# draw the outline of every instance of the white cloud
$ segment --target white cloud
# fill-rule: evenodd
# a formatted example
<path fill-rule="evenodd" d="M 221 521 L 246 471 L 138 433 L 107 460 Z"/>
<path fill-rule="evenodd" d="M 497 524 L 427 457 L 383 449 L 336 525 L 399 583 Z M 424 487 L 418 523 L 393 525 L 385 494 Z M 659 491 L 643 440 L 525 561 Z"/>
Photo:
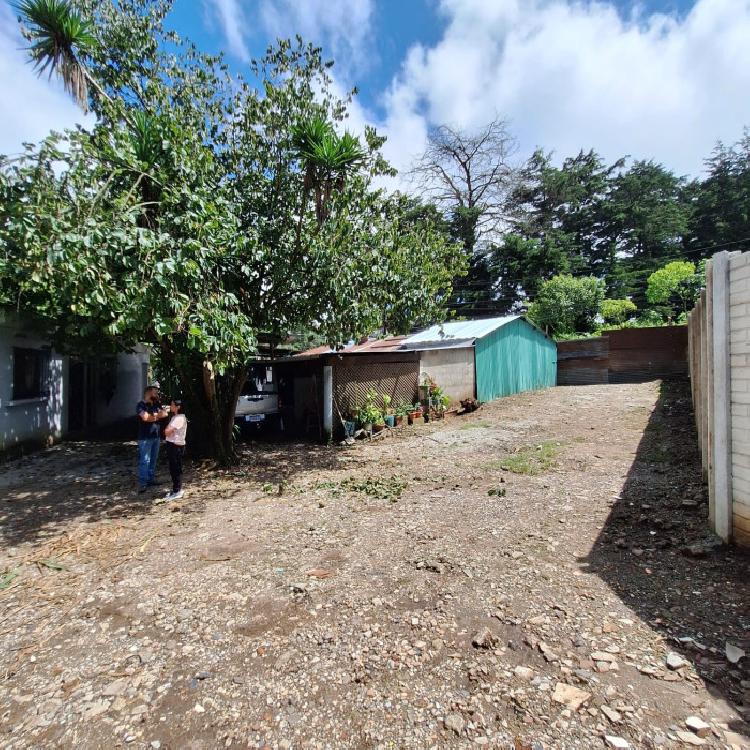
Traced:
<path fill-rule="evenodd" d="M 325 54 L 333 57 L 339 69 L 343 69 L 347 74 L 364 71 L 374 60 L 374 51 L 371 41 L 374 6 L 373 0 L 261 0 L 258 9 L 260 20 L 266 32 L 273 38 L 287 38 L 299 34 L 306 40 L 323 47 Z"/>
<path fill-rule="evenodd" d="M 0 96 L 5 103 L 0 121 L 0 154 L 11 155 L 21 152 L 23 142 L 38 142 L 48 135 L 51 130 L 61 131 L 78 123 L 91 122 L 91 117 L 87 118 L 64 91 L 59 79 L 54 77 L 49 81 L 46 76 L 38 78 L 29 63 L 24 48 L 27 44 L 20 34 L 16 19 L 6 4 L 0 4 L 0 88 Z"/>
<path fill-rule="evenodd" d="M 374 0 L 204 0 L 211 18 L 218 20 L 230 54 L 246 63 L 250 57 L 246 41 L 258 30 L 271 41 L 277 38 L 292 38 L 297 34 L 307 41 L 323 47 L 325 55 L 333 57 L 337 64 L 337 69 L 346 71 L 345 77 L 365 71 L 375 61 L 375 51 L 372 41 Z"/>
<path fill-rule="evenodd" d="M 442 39 L 432 48 L 413 46 L 384 97 L 389 156 L 403 169 L 421 151 L 428 126 L 447 123 L 469 128 L 483 124 L 497 114 L 509 119 L 525 155 L 538 145 L 554 150 L 559 158 L 593 147 L 611 161 L 627 153 L 637 158 L 654 158 L 681 173 L 697 174 L 717 139 L 737 140 L 744 124 L 750 124 L 750 43 L 750 2 L 746 0 L 699 0 L 683 18 L 636 12 L 626 18 L 610 3 L 575 3 L 557 0 L 442 0 L 441 10 L 448 22 Z"/>
<path fill-rule="evenodd" d="M 229 52 L 243 62 L 249 62 L 250 54 L 245 42 L 243 32 L 247 27 L 247 23 L 240 0 L 210 0 L 227 42 Z"/>

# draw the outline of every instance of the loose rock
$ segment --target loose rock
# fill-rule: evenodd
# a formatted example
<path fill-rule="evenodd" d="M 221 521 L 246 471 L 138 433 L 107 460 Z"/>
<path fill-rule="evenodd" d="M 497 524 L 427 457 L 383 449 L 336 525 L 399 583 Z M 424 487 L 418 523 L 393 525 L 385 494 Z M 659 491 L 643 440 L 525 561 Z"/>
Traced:
<path fill-rule="evenodd" d="M 577 710 L 586 702 L 591 698 L 591 693 L 582 690 L 574 686 L 562 682 L 558 682 L 551 697 L 553 701 L 564 705 L 573 711 Z"/>
<path fill-rule="evenodd" d="M 689 716 L 685 722 L 686 726 L 699 737 L 703 738 L 709 735 L 711 731 L 711 725 L 707 723 L 697 716 Z"/>
<path fill-rule="evenodd" d="M 617 736 L 605 735 L 604 739 L 608 747 L 612 748 L 616 748 L 619 750 L 627 750 L 631 747 L 628 741 L 621 737 Z"/>

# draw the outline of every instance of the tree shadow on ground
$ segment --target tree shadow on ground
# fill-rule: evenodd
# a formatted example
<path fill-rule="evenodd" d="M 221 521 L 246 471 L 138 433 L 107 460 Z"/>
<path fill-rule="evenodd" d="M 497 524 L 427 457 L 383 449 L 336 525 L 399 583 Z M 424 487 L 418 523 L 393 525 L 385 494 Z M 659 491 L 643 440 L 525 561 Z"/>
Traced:
<path fill-rule="evenodd" d="M 71 523 L 89 523 L 101 520 L 141 516 L 149 512 L 157 495 L 153 493 L 137 494 L 135 476 L 136 448 L 134 443 L 96 443 L 71 441 L 3 464 L 0 470 L 0 537 L 7 546 L 40 540 L 57 535 Z"/>
<path fill-rule="evenodd" d="M 57 535 L 71 524 L 130 518 L 137 520 L 153 510 L 155 500 L 170 488 L 165 451 L 161 450 L 159 475 L 163 484 L 142 495 L 136 491 L 136 442 L 103 442 L 87 441 L 65 441 L 50 449 L 7 462 L 0 466 L 0 541 L 7 546 L 43 540 Z M 203 513 L 205 496 L 219 494 L 229 497 L 239 492 L 260 491 L 258 484 L 288 484 L 309 471 L 349 467 L 351 462 L 342 463 L 343 449 L 312 444 L 311 443 L 242 443 L 238 445 L 239 463 L 226 469 L 217 469 L 209 462 L 187 460 L 185 476 L 186 500 L 182 505 L 183 512 Z"/>
<path fill-rule="evenodd" d="M 750 720 L 750 694 L 741 683 L 750 679 L 750 656 L 732 666 L 724 655 L 727 641 L 744 648 L 750 654 L 749 628 L 750 624 L 750 556 L 745 550 L 726 546 L 712 548 L 708 522 L 707 492 L 702 477 L 700 456 L 697 446 L 689 386 L 686 381 L 664 381 L 661 386 L 659 398 L 645 430 L 623 488 L 589 556 L 584 560 L 590 572 L 598 574 L 627 605 L 669 640 L 670 649 L 692 663 L 714 697 L 725 699 Z M 750 737 L 750 726 L 739 719 L 729 729 Z M 659 665 L 665 675 L 670 673 L 665 665 Z"/>
<path fill-rule="evenodd" d="M 351 468 L 360 462 L 364 465 L 369 463 L 364 457 L 357 458 L 355 449 L 304 442 L 278 441 L 274 442 L 262 441 L 248 441 L 237 446 L 239 460 L 237 465 L 221 471 L 221 473 L 263 483 L 278 484 L 289 484 L 311 472 Z"/>

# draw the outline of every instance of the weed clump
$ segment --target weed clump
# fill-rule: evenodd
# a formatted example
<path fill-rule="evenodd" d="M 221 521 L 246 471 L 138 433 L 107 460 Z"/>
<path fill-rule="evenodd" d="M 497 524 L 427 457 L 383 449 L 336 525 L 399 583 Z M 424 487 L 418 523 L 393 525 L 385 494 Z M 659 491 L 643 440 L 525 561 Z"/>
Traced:
<path fill-rule="evenodd" d="M 557 466 L 556 457 L 560 450 L 562 444 L 552 439 L 533 447 L 525 447 L 500 460 L 499 466 L 504 470 L 519 474 L 534 475 L 547 471 Z"/>
<path fill-rule="evenodd" d="M 352 492 L 363 494 L 376 499 L 387 500 L 391 502 L 395 502 L 400 498 L 403 491 L 409 483 L 402 477 L 398 475 L 393 475 L 389 477 L 371 477 L 360 479 L 352 477 L 342 481 L 340 485 L 342 489 Z"/>

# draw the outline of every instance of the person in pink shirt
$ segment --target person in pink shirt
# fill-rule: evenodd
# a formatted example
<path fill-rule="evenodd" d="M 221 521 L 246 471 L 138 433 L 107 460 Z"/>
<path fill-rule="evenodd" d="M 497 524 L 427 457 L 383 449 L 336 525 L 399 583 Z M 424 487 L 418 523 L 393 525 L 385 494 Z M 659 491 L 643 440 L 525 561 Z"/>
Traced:
<path fill-rule="evenodd" d="M 182 403 L 180 399 L 173 398 L 170 403 L 169 411 L 171 416 L 170 420 L 165 430 L 165 437 L 169 468 L 173 484 L 172 491 L 167 494 L 163 501 L 170 501 L 180 499 L 183 495 L 182 483 L 183 467 L 183 459 L 185 448 L 187 425 L 187 418 L 182 412 Z"/>

